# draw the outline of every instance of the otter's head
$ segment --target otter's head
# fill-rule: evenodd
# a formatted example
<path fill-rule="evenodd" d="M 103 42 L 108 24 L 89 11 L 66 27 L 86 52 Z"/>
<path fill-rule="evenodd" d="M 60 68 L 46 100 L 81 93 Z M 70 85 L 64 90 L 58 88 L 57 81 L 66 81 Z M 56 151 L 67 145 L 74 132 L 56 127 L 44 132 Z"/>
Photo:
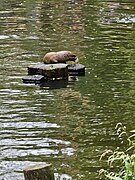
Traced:
<path fill-rule="evenodd" d="M 78 58 L 77 59 L 76 55 L 72 54 L 69 55 L 69 60 L 72 61 L 76 61 Z"/>
<path fill-rule="evenodd" d="M 75 54 L 74 54 L 70 51 L 65 51 L 65 56 L 68 61 L 71 61 L 78 62 L 78 59 Z"/>

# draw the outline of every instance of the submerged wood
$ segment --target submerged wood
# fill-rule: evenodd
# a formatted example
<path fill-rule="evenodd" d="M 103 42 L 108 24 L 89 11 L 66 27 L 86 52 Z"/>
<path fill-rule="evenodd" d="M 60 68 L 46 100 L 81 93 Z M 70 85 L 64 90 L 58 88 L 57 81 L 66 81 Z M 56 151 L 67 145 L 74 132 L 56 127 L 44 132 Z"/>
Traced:
<path fill-rule="evenodd" d="M 68 78 L 68 65 L 66 64 L 61 63 L 57 64 L 51 64 L 37 63 L 39 64 L 32 65 L 28 67 L 28 73 L 29 75 L 33 75 L 37 74 L 42 75 L 47 79 L 55 78 L 55 79 L 59 78 L 66 79 Z"/>
<path fill-rule="evenodd" d="M 36 165 L 28 167 L 25 169 L 24 170 L 24 174 L 25 180 L 54 180 L 54 173 L 53 173 L 51 164 L 39 164 L 41 165 Z"/>

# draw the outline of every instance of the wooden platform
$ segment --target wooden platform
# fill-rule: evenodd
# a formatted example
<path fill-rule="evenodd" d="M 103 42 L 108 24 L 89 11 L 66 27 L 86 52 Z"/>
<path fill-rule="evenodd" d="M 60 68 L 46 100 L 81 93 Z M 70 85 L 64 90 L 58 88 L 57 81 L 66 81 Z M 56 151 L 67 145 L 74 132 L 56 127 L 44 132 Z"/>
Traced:
<path fill-rule="evenodd" d="M 43 82 L 44 82 L 45 78 L 44 80 L 44 76 L 40 75 L 29 75 L 27 76 L 26 76 L 22 78 L 24 84 L 25 83 L 32 83 L 39 84 Z"/>
<path fill-rule="evenodd" d="M 45 80 L 50 80 L 50 84 L 54 84 L 51 81 L 54 80 L 68 80 L 68 77 L 71 76 L 73 77 L 78 76 L 84 76 L 85 74 L 85 66 L 81 64 L 69 64 L 71 65 L 60 63 L 56 64 L 52 64 L 36 63 L 38 64 L 30 65 L 28 68 L 28 76 L 23 77 L 22 79 L 24 83 L 31 83 L 40 84 L 45 82 L 45 86 L 46 85 L 46 81 L 48 85 L 48 82 Z M 59 82 L 61 81 L 57 81 L 57 83 Z"/>
<path fill-rule="evenodd" d="M 67 74 L 72 75 L 85 75 L 85 66 L 81 64 L 69 64 L 71 65 L 61 63 L 57 64 L 51 64 L 37 63 L 39 64 L 30 65 L 28 68 L 28 74 L 31 75 L 39 74 L 49 78 L 56 77 L 56 78 L 61 76 L 62 74 L 62 77 L 65 77 L 69 75 Z"/>
<path fill-rule="evenodd" d="M 85 75 L 85 66 L 81 64 L 72 64 L 68 66 L 68 74 L 74 76 L 81 76 Z"/>
<path fill-rule="evenodd" d="M 31 75 L 42 75 L 46 78 L 44 79 L 54 79 L 52 78 L 56 79 L 59 78 L 64 79 L 68 79 L 68 65 L 66 64 L 61 63 L 57 64 L 51 64 L 37 63 L 39 64 L 32 65 L 28 67 L 28 74 Z"/>

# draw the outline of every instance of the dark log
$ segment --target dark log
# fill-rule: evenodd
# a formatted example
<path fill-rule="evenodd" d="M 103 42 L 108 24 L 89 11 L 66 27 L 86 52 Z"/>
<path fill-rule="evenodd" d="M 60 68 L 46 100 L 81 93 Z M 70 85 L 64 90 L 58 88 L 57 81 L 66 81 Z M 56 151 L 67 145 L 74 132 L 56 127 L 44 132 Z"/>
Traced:
<path fill-rule="evenodd" d="M 25 169 L 24 170 L 24 174 L 25 180 L 54 180 L 54 173 L 53 173 L 51 164 L 44 164 L 46 165 L 41 164 L 40 165 L 36 165 L 28 167 Z"/>
<path fill-rule="evenodd" d="M 32 83 L 39 84 L 43 82 L 44 80 L 44 76 L 40 75 L 29 75 L 31 76 L 26 76 L 22 78 L 24 84 L 25 83 Z"/>
<path fill-rule="evenodd" d="M 70 64 L 68 67 L 68 71 L 69 75 L 81 76 L 85 75 L 85 66 L 81 64 Z"/>
<path fill-rule="evenodd" d="M 44 67 L 44 64 L 42 63 L 37 63 L 39 64 L 30 65 L 28 68 L 28 74 L 30 75 L 34 75 L 41 74 L 40 69 L 40 68 Z"/>
<path fill-rule="evenodd" d="M 28 67 L 28 74 L 31 75 L 39 74 L 44 76 L 47 79 L 54 79 L 52 78 L 58 79 L 56 78 L 68 79 L 68 65 L 66 64 L 61 63 L 57 64 L 51 64 L 37 63 L 39 64 L 32 65 Z"/>

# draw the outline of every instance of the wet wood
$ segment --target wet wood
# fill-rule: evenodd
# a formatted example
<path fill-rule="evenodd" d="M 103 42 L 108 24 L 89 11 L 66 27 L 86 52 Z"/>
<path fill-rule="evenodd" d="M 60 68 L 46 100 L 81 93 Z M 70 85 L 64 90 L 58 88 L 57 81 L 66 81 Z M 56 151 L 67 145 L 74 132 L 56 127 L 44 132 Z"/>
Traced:
<path fill-rule="evenodd" d="M 81 64 L 70 64 L 68 67 L 68 71 L 69 75 L 73 75 L 80 76 L 85 75 L 85 66 Z"/>
<path fill-rule="evenodd" d="M 41 164 L 40 165 L 36 165 L 28 167 L 25 169 L 24 170 L 24 174 L 25 180 L 54 180 L 54 173 L 53 173 L 51 164 L 44 164 L 46 165 Z"/>
<path fill-rule="evenodd" d="M 25 83 L 32 83 L 39 84 L 43 82 L 44 80 L 44 76 L 40 75 L 28 75 L 30 76 L 26 76 L 22 78 L 24 84 Z"/>
<path fill-rule="evenodd" d="M 51 64 L 37 63 L 39 64 L 32 65 L 28 67 L 28 73 L 29 75 L 33 75 L 37 74 L 42 75 L 47 79 L 51 79 L 53 78 L 57 79 L 58 78 L 67 79 L 68 77 L 68 65 L 66 64 L 61 63 L 57 64 Z"/>
<path fill-rule="evenodd" d="M 85 75 L 85 66 L 81 64 L 70 64 L 70 65 L 62 63 L 55 64 L 51 64 L 37 63 L 39 64 L 35 64 L 28 67 L 28 74 L 31 75 L 42 75 L 48 79 L 55 78 L 55 79 L 59 78 L 66 79 L 68 78 L 68 75 L 77 75 L 75 76 Z"/>

